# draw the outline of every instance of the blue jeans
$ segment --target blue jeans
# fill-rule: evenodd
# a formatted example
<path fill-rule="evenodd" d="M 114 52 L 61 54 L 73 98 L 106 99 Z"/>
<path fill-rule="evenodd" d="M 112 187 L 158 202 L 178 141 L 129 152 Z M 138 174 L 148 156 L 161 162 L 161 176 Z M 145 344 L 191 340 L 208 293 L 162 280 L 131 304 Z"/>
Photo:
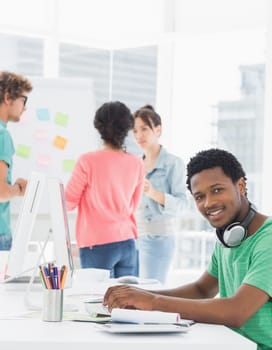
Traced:
<path fill-rule="evenodd" d="M 9 250 L 11 249 L 12 241 L 12 236 L 7 234 L 0 234 L 0 251 L 4 251 Z"/>
<path fill-rule="evenodd" d="M 97 268 L 106 269 L 110 270 L 110 278 L 116 278 L 121 276 L 130 275 L 136 275 L 137 261 L 137 253 L 134 239 L 130 239 L 125 241 L 110 243 L 108 244 L 96 245 L 92 247 L 79 248 L 80 262 L 82 268 Z"/>
<path fill-rule="evenodd" d="M 170 266 L 174 256 L 175 250 L 175 235 L 147 235 L 143 236 L 140 236 L 138 240 L 139 262 L 139 276 L 142 278 L 151 278 L 159 280 L 163 284 L 165 283 Z"/>

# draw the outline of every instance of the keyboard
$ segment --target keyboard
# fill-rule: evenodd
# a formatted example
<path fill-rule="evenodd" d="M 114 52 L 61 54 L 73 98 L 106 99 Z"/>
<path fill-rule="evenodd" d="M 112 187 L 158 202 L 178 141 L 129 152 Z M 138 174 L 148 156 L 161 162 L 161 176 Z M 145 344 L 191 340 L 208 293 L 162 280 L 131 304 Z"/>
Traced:
<path fill-rule="evenodd" d="M 18 277 L 7 277 L 0 282 L 4 283 L 29 283 L 31 278 L 31 276 L 20 276 Z M 33 282 L 34 283 L 41 283 L 40 277 L 39 276 L 35 276 Z"/>

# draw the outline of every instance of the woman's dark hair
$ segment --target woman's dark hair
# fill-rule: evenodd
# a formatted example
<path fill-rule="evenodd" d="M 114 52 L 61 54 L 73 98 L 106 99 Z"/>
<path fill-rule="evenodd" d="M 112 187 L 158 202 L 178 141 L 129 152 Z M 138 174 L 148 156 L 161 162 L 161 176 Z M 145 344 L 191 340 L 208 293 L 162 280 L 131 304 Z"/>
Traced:
<path fill-rule="evenodd" d="M 134 119 L 139 118 L 152 129 L 157 126 L 162 124 L 161 122 L 161 118 L 151 105 L 146 105 L 135 111 L 133 115 Z"/>
<path fill-rule="evenodd" d="M 246 175 L 240 163 L 233 154 L 225 150 L 219 149 L 210 149 L 198 152 L 194 157 L 192 157 L 187 165 L 187 178 L 186 183 L 189 190 L 191 193 L 191 179 L 195 174 L 199 173 L 203 170 L 219 167 L 223 170 L 224 174 L 230 178 L 234 184 L 236 182 L 242 177 L 246 182 Z"/>
<path fill-rule="evenodd" d="M 133 128 L 133 118 L 130 110 L 124 103 L 117 101 L 113 102 L 109 102 L 105 103 L 96 111 L 94 121 L 94 126 L 100 134 L 101 138 L 105 143 L 109 144 L 115 148 L 120 149 L 124 146 L 124 142 L 129 130 Z"/>

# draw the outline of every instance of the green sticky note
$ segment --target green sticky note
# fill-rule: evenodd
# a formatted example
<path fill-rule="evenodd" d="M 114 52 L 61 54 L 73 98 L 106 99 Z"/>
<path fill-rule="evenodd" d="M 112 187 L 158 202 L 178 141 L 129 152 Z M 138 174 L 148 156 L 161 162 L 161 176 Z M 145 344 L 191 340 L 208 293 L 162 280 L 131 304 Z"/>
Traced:
<path fill-rule="evenodd" d="M 63 126 L 67 126 L 68 124 L 69 116 L 67 114 L 59 112 L 57 112 L 55 116 L 55 123 L 58 125 Z"/>
<path fill-rule="evenodd" d="M 19 145 L 17 146 L 16 155 L 23 158 L 29 158 L 31 151 L 31 147 L 26 145 Z"/>
<path fill-rule="evenodd" d="M 63 170 L 66 172 L 72 172 L 73 169 L 75 165 L 75 160 L 67 159 L 65 160 L 63 160 Z"/>

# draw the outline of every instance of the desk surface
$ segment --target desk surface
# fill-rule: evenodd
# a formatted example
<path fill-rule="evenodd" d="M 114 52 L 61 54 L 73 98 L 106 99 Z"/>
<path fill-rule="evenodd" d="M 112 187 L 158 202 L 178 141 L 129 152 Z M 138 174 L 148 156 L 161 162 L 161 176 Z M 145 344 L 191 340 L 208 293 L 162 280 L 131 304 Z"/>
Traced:
<path fill-rule="evenodd" d="M 22 319 L 15 319 L 16 315 L 19 316 L 22 312 L 26 311 L 23 300 L 26 286 L 22 285 L 8 284 L 2 284 L 0 287 L 0 349 L 17 350 L 20 346 L 20 350 L 57 350 L 61 349 L 70 350 L 75 350 L 78 345 L 80 350 L 88 350 L 110 344 L 111 350 L 132 350 L 139 350 L 139 346 L 146 346 L 151 350 L 160 350 L 169 347 L 173 350 L 195 350 L 199 349 L 204 350 L 228 350 L 231 348 L 237 350 L 256 350 L 256 344 L 252 342 L 223 326 L 203 324 L 196 324 L 190 327 L 189 333 L 165 334 L 109 334 L 95 328 L 95 324 L 89 323 L 68 321 L 56 322 L 43 322 L 40 318 Z M 35 290 L 32 293 L 40 297 L 42 293 L 41 286 L 35 286 Z"/>

